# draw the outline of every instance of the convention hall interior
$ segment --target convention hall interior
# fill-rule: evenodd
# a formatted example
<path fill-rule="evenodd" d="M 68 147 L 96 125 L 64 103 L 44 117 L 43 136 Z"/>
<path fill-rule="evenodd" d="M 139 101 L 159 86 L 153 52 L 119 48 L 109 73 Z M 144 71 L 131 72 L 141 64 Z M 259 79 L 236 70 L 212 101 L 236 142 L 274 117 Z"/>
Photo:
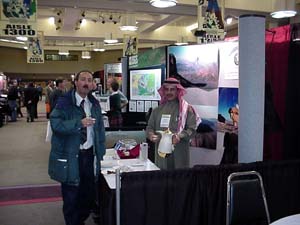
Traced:
<path fill-rule="evenodd" d="M 84 224 L 121 225 L 147 224 L 156 225 L 184 225 L 195 224 L 212 225 L 255 224 L 255 219 L 264 221 L 258 224 L 287 225 L 300 224 L 300 173 L 299 110 L 300 6 L 300 0 L 91 0 L 1 0 L 0 30 L 0 225 L 65 225 L 62 207 L 61 185 L 48 176 L 48 166 L 51 143 L 49 116 L 46 100 L 46 88 L 50 81 L 65 80 L 65 90 L 72 89 L 75 75 L 81 70 L 92 71 L 95 84 L 94 95 L 99 101 L 103 112 L 107 150 L 97 184 L 97 211 L 92 213 Z M 195 108 L 201 119 L 189 148 L 189 167 L 172 170 L 160 170 L 155 164 L 156 147 L 146 135 L 145 130 L 152 109 L 160 105 L 160 97 L 157 91 L 168 77 L 178 78 L 187 93 L 184 99 Z M 109 86 L 107 82 L 111 77 L 119 81 L 120 89 L 128 99 L 127 104 L 122 110 L 123 126 L 116 128 L 109 127 L 107 114 L 109 110 Z M 35 118 L 31 122 L 24 104 L 24 91 L 31 82 L 39 92 Z M 24 5 L 26 1 L 34 5 L 34 19 L 6 18 L 11 4 Z M 19 87 L 17 117 L 15 123 L 12 119 L 7 97 L 9 88 L 15 81 Z M 127 166 L 122 164 L 122 158 L 141 160 L 141 153 L 119 153 L 117 147 L 127 150 L 129 145 L 141 148 L 145 142 L 147 147 L 146 159 Z M 274 12 L 286 10 L 291 14 L 277 17 Z M 245 183 L 235 180 L 239 174 L 246 177 Z M 155 81 L 151 83 L 147 77 L 151 75 Z M 252 177 L 259 185 L 253 187 Z M 235 194 L 242 194 L 234 200 Z M 158 3 L 169 4 L 161 7 Z"/>

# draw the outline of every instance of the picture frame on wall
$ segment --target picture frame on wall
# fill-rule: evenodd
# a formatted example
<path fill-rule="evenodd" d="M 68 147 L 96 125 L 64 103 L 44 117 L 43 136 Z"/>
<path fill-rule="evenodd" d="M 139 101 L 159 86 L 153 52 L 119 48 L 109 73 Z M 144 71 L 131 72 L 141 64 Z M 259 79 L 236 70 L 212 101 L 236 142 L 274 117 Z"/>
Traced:
<path fill-rule="evenodd" d="M 160 96 L 158 92 L 157 91 L 161 85 L 161 81 L 162 71 L 159 67 L 159 69 L 145 69 L 131 70 L 129 74 L 130 76 L 130 99 L 135 100 L 160 100 Z"/>

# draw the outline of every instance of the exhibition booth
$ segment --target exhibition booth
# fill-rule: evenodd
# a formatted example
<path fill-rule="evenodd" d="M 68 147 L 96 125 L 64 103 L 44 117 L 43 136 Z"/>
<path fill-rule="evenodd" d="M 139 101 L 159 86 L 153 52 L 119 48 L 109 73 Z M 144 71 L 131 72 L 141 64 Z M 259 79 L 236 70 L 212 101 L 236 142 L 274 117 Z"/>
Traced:
<path fill-rule="evenodd" d="M 159 96 L 156 91 L 166 77 L 173 76 L 180 80 L 187 91 L 185 98 L 198 112 L 203 122 L 197 127 L 197 133 L 190 146 L 191 168 L 169 171 L 145 171 L 141 168 L 140 172 L 121 173 L 120 178 L 121 182 L 119 192 L 120 201 L 116 201 L 116 191 L 108 186 L 105 174 L 99 180 L 100 195 L 99 199 L 102 224 L 118 224 L 118 219 L 123 224 L 207 224 L 224 225 L 226 218 L 226 187 L 227 177 L 233 172 L 253 170 L 259 172 L 262 176 L 269 208 L 271 221 L 300 212 L 299 185 L 299 154 L 297 133 L 295 129 L 298 125 L 295 104 L 299 101 L 297 85 L 297 57 L 299 60 L 299 25 L 288 25 L 269 30 L 265 32 L 266 41 L 264 45 L 266 65 L 262 91 L 266 92 L 257 101 L 262 100 L 264 109 L 262 116 L 264 121 L 262 130 L 263 136 L 263 150 L 260 154 L 261 160 L 246 162 L 238 156 L 240 146 L 238 142 L 240 120 L 236 120 L 232 114 L 238 115 L 240 108 L 240 94 L 245 95 L 240 90 L 239 61 L 239 40 L 201 45 L 187 46 L 172 46 L 150 50 L 127 60 L 128 70 L 122 72 L 122 84 L 128 87 L 122 89 L 127 95 L 129 102 L 127 114 L 137 113 L 142 115 L 159 104 Z M 137 165 L 146 167 L 138 161 Z M 254 127 L 258 121 L 252 121 Z M 115 210 L 117 204 L 121 210 Z M 246 102 L 252 107 L 253 102 Z M 257 148 L 253 142 L 253 150 Z M 117 162 L 122 165 L 122 159 Z M 254 72 L 251 76 L 258 76 Z"/>

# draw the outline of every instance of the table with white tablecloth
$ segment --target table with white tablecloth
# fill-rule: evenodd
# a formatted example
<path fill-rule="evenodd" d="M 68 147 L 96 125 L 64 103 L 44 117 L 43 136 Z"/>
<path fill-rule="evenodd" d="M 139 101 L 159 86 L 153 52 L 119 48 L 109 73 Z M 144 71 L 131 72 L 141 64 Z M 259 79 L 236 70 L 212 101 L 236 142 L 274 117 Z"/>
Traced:
<path fill-rule="evenodd" d="M 116 188 L 116 170 L 120 169 L 121 172 L 125 172 L 150 171 L 159 170 L 159 168 L 152 162 L 148 159 L 146 160 L 142 160 L 138 158 L 128 159 L 120 159 L 115 149 L 109 148 L 111 149 L 106 149 L 106 153 L 101 164 L 101 175 L 99 178 L 99 196 L 98 203 L 99 201 L 101 220 L 101 224 L 115 224 L 116 212 L 115 208 Z"/>
<path fill-rule="evenodd" d="M 270 225 L 300 225 L 300 214 L 294 214 L 296 215 L 291 215 L 277 220 L 271 223 Z"/>

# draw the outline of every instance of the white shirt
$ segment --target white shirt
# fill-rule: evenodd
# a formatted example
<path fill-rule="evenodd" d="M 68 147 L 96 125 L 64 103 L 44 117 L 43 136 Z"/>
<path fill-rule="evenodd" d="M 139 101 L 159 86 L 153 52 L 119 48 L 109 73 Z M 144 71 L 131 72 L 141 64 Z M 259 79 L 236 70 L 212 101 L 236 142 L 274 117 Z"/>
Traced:
<path fill-rule="evenodd" d="M 84 110 L 87 118 L 91 116 L 91 111 L 92 103 L 88 100 L 87 96 L 86 98 L 83 98 L 76 92 L 75 91 L 76 105 L 80 107 L 80 103 L 84 100 Z M 93 126 L 88 126 L 87 129 L 87 141 L 82 145 L 80 145 L 80 149 L 88 149 L 92 146 L 93 146 L 94 135 Z"/>

